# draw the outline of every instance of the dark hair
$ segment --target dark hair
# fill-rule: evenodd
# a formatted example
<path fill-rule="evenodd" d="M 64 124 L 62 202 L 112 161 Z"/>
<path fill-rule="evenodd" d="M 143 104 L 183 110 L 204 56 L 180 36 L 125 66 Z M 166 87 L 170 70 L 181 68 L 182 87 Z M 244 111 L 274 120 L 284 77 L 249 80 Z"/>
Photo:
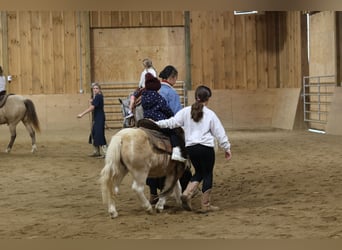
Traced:
<path fill-rule="evenodd" d="M 195 102 L 192 104 L 191 109 L 191 116 L 194 121 L 197 122 L 201 120 L 203 116 L 203 112 L 204 102 L 208 101 L 212 94 L 210 88 L 206 86 L 202 85 L 201 85 L 197 87 L 195 93 Z"/>
<path fill-rule="evenodd" d="M 151 90 L 158 91 L 160 89 L 161 85 L 161 84 L 158 78 L 154 77 L 151 73 L 146 73 L 145 76 L 145 89 L 147 90 Z"/>
<path fill-rule="evenodd" d="M 3 73 L 3 70 L 1 66 L 0 67 L 0 75 L 4 74 Z"/>
<path fill-rule="evenodd" d="M 178 75 L 178 71 L 177 70 L 174 66 L 170 65 L 167 66 L 160 72 L 159 77 L 163 79 L 168 79 L 171 75 L 171 77 L 176 76 Z"/>

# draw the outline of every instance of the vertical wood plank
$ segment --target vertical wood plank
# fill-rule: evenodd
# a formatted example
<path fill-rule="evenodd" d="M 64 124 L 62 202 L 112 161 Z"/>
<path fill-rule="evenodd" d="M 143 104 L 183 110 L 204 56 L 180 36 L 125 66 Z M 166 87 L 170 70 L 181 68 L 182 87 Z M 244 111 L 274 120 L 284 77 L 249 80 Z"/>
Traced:
<path fill-rule="evenodd" d="M 269 52 L 267 44 L 268 44 L 268 38 L 270 38 L 266 35 L 268 31 L 267 29 L 266 31 L 266 19 L 264 15 L 261 15 L 257 17 L 257 25 L 256 23 L 257 30 L 256 39 L 257 61 L 257 73 L 256 77 L 257 83 L 257 88 L 267 88 L 268 84 L 267 73 L 268 75 L 268 56 Z"/>
<path fill-rule="evenodd" d="M 243 16 L 235 16 L 235 45 L 236 49 L 235 60 L 236 67 L 235 72 L 236 83 L 234 87 L 234 88 L 239 89 L 245 89 L 246 87 L 246 38 L 245 17 Z"/>
<path fill-rule="evenodd" d="M 43 93 L 44 87 L 43 89 L 42 74 L 42 60 L 41 56 L 42 54 L 41 47 L 42 49 L 41 38 L 41 27 L 42 25 L 40 16 L 38 11 L 33 11 L 32 14 L 31 18 L 32 22 L 31 32 L 32 42 L 32 59 L 31 59 L 33 67 L 32 68 L 32 94 L 39 94 Z"/>
<path fill-rule="evenodd" d="M 19 62 L 21 66 L 20 77 L 21 90 L 25 93 L 32 94 L 32 61 L 31 63 L 32 55 L 32 44 L 30 28 L 31 26 L 31 11 L 23 11 L 25 12 L 20 12 L 19 17 L 19 29 L 20 51 L 20 58 Z"/>
<path fill-rule="evenodd" d="M 41 26 L 42 40 L 42 80 L 45 94 L 55 94 L 54 83 L 55 79 L 54 72 L 54 67 L 53 44 L 53 40 L 54 42 L 52 31 L 53 27 L 52 22 L 52 12 L 40 12 L 41 17 L 42 27 Z"/>
<path fill-rule="evenodd" d="M 100 14 L 100 25 L 103 27 L 110 27 L 111 25 L 111 13 L 112 15 L 111 11 L 101 11 Z"/>
<path fill-rule="evenodd" d="M 202 71 L 202 33 L 198 31 L 200 31 L 202 12 L 200 11 L 192 11 L 190 12 L 191 20 L 190 28 L 191 44 L 191 57 L 192 62 L 191 66 L 192 84 L 192 89 L 195 89 L 198 85 L 203 84 Z"/>
<path fill-rule="evenodd" d="M 111 26 L 109 27 L 118 27 L 120 23 L 120 16 L 118 11 L 111 11 Z"/>
<path fill-rule="evenodd" d="M 18 24 L 19 23 L 18 18 L 18 12 L 16 11 L 11 11 L 7 13 L 8 33 L 8 67 L 9 67 L 8 71 L 13 77 L 12 83 L 8 85 L 9 89 L 8 87 L 9 92 L 14 93 L 22 93 L 21 88 L 20 74 L 21 70 L 20 57 L 20 44 Z"/>
<path fill-rule="evenodd" d="M 162 11 L 162 26 L 168 26 L 172 25 L 173 17 L 173 12 L 171 11 Z"/>
<path fill-rule="evenodd" d="M 92 28 L 96 28 L 100 26 L 100 13 L 97 11 L 91 11 L 90 14 L 90 25 Z"/>
<path fill-rule="evenodd" d="M 77 67 L 77 58 L 79 57 L 80 45 L 78 41 L 77 32 L 78 32 L 77 27 L 77 16 L 78 18 L 77 12 L 68 11 L 63 12 L 64 18 L 64 54 L 66 55 L 64 63 L 65 65 L 65 80 L 63 83 L 63 87 L 67 93 L 77 93 L 78 91 L 77 81 L 75 80 L 79 77 L 75 74 L 80 71 Z"/>
<path fill-rule="evenodd" d="M 202 62 L 203 60 L 201 71 L 202 71 L 203 83 L 208 86 L 212 88 L 213 82 L 214 69 L 213 46 L 213 33 L 210 32 L 214 29 L 213 20 L 213 12 L 203 12 L 202 14 L 203 18 L 201 20 L 200 32 L 202 33 Z M 212 35 L 207 35 L 211 33 Z"/>
<path fill-rule="evenodd" d="M 82 79 L 79 78 L 81 77 L 77 77 L 77 82 L 81 84 L 82 89 L 88 91 L 90 90 L 91 80 L 91 51 L 90 47 L 91 45 L 90 38 L 90 34 L 91 28 L 90 30 L 89 13 L 86 11 L 84 11 L 80 13 L 81 17 L 81 32 L 82 56 L 81 54 L 82 62 L 80 66 L 80 62 L 77 63 L 77 67 L 81 70 L 82 70 Z M 79 54 L 78 59 L 80 56 Z"/>
<path fill-rule="evenodd" d="M 151 22 L 153 26 L 162 26 L 162 15 L 160 11 L 152 11 L 151 14 Z"/>
<path fill-rule="evenodd" d="M 287 57 L 286 52 L 287 54 L 287 47 L 286 49 L 287 44 L 286 42 L 288 34 L 287 30 L 286 19 L 287 21 L 287 16 L 285 12 L 279 12 L 279 21 L 278 25 L 279 35 L 278 45 L 279 51 L 278 50 L 279 60 L 279 67 L 281 70 L 279 71 L 279 75 L 278 88 L 283 88 L 286 81 L 287 67 L 286 63 Z"/>
<path fill-rule="evenodd" d="M 130 12 L 128 11 L 121 11 L 120 14 L 120 26 L 123 27 L 129 27 L 131 23 L 130 18 Z"/>
<path fill-rule="evenodd" d="M 6 49 L 3 42 L 6 38 L 7 41 L 7 31 L 5 31 L 5 27 L 4 26 L 7 22 L 6 12 L 2 11 L 0 11 L 0 56 L 0 65 L 4 71 L 4 59 L 5 61 L 4 53 L 5 49 L 7 52 L 7 47 Z M 6 28 L 7 30 L 7 26 L 6 24 Z"/>
<path fill-rule="evenodd" d="M 8 35 L 8 30 L 7 13 L 4 11 L 0 11 L 0 52 L 2 56 L 0 58 L 0 65 L 2 66 L 4 74 L 7 75 L 9 75 L 9 70 L 8 51 L 8 42 L 9 44 Z"/>
<path fill-rule="evenodd" d="M 179 26 L 183 26 L 185 25 L 184 20 L 184 12 L 182 11 L 174 11 L 173 14 L 173 20 L 172 25 Z"/>
<path fill-rule="evenodd" d="M 264 87 L 271 88 L 276 88 L 277 86 L 278 65 L 277 60 L 278 54 L 277 47 L 278 35 L 277 31 L 278 27 L 277 28 L 278 19 L 277 12 L 266 12 L 265 18 L 266 26 L 266 48 L 265 55 L 267 56 L 266 69 L 267 85 Z"/>
<path fill-rule="evenodd" d="M 52 11 L 52 18 L 53 28 L 52 32 L 53 40 L 53 47 L 54 69 L 54 79 L 55 77 L 54 85 L 55 93 L 60 94 L 65 93 L 65 57 L 64 50 L 65 52 L 64 25 L 64 12 Z"/>
<path fill-rule="evenodd" d="M 143 27 L 150 26 L 155 26 L 151 21 L 151 17 L 152 13 L 149 11 L 142 11 L 141 14 L 141 22 L 140 26 L 145 26 Z"/>
<path fill-rule="evenodd" d="M 213 82 L 211 86 L 212 88 L 223 89 L 225 88 L 225 67 L 224 60 L 225 56 L 224 41 L 224 13 L 222 12 L 215 12 L 214 15 L 213 32 L 214 34 L 213 39 L 215 43 L 213 49 Z"/>
<path fill-rule="evenodd" d="M 130 13 L 131 19 L 130 26 L 141 26 L 143 25 L 142 20 L 142 13 L 139 11 L 131 11 Z"/>
<path fill-rule="evenodd" d="M 227 12 L 224 16 L 224 54 L 225 76 L 225 83 L 224 88 L 228 89 L 232 89 L 235 85 L 236 83 L 235 72 L 236 68 L 235 61 L 235 55 L 236 51 L 235 46 L 235 40 L 236 38 L 234 34 L 235 34 L 235 18 L 233 12 Z"/>
<path fill-rule="evenodd" d="M 257 68 L 257 54 L 256 47 L 257 49 L 256 42 L 256 18 L 253 14 L 253 16 L 248 16 L 245 18 L 246 24 L 246 88 L 249 89 L 256 89 L 257 87 L 257 77 L 258 73 Z"/>

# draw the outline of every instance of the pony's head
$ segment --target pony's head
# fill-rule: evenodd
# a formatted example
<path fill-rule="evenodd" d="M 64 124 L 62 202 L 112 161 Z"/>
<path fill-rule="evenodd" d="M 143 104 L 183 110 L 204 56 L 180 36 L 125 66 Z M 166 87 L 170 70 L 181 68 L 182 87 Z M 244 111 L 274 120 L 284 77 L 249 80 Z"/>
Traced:
<path fill-rule="evenodd" d="M 135 120 L 133 115 L 133 117 L 125 118 L 128 114 L 130 109 L 129 110 L 130 98 L 129 96 L 128 98 L 124 99 L 119 98 L 119 101 L 121 105 L 121 107 L 123 118 L 123 126 L 124 128 L 133 127 L 135 126 Z"/>

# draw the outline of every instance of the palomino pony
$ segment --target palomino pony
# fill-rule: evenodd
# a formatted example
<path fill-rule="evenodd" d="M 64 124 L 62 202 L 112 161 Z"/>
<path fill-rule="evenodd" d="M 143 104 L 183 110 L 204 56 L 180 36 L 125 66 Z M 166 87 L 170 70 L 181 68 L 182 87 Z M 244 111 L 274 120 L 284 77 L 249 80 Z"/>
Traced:
<path fill-rule="evenodd" d="M 108 211 L 112 219 L 118 216 L 115 204 L 115 199 L 119 191 L 119 186 L 126 174 L 130 172 L 133 178 L 132 188 L 136 193 L 140 201 L 143 208 L 149 213 L 153 211 L 152 206 L 144 193 L 144 189 L 147 177 L 166 177 L 163 190 L 159 195 L 159 199 L 155 206 L 157 212 L 163 211 L 165 202 L 167 197 L 173 194 L 178 204 L 181 205 L 181 188 L 178 180 L 183 174 L 187 164 L 171 160 L 170 152 L 163 150 L 152 142 L 151 136 L 147 129 L 140 128 L 123 128 L 113 136 L 107 150 L 105 161 L 105 165 L 101 172 L 100 181 L 101 185 L 103 202 L 108 204 Z"/>
<path fill-rule="evenodd" d="M 124 116 L 123 123 L 123 128 L 134 127 L 136 127 L 138 123 L 142 118 L 143 120 L 143 109 L 140 101 L 137 101 L 138 105 L 135 105 L 133 113 L 134 113 L 134 116 L 129 118 L 125 118 L 128 114 L 130 103 L 130 96 L 127 97 L 129 98 L 123 99 L 119 98 L 119 102 L 121 103 L 121 107 L 123 118 Z M 190 168 L 186 168 L 183 176 L 179 180 L 183 191 L 186 187 L 192 176 L 192 174 Z"/>
<path fill-rule="evenodd" d="M 22 96 L 9 94 L 1 98 L 0 105 L 0 124 L 8 124 L 11 136 L 10 141 L 5 151 L 5 152 L 9 153 L 13 146 L 14 142 L 16 138 L 16 128 L 17 124 L 21 121 L 23 123 L 30 135 L 32 143 L 32 147 L 31 152 L 35 152 L 37 149 L 36 145 L 35 130 L 40 131 L 40 127 L 39 122 L 35 108 L 33 102 L 29 99 L 27 99 Z"/>

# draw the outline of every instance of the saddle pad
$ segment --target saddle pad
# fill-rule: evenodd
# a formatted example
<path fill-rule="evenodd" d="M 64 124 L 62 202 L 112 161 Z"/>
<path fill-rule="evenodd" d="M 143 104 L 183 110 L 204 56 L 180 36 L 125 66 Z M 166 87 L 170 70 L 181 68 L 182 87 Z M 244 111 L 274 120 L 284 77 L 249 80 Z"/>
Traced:
<path fill-rule="evenodd" d="M 144 127 L 140 127 L 140 129 L 144 130 L 148 135 L 151 143 L 154 147 L 160 150 L 171 154 L 172 150 L 172 148 L 169 137 L 161 132 L 151 129 L 146 128 Z"/>
<path fill-rule="evenodd" d="M 6 101 L 8 97 L 9 96 L 14 94 L 7 94 L 5 95 L 0 95 L 0 108 L 2 108 L 6 102 Z"/>
<path fill-rule="evenodd" d="M 150 129 L 151 130 L 155 130 L 161 132 L 162 132 L 160 127 L 154 122 L 149 119 L 143 118 L 144 119 L 140 119 L 137 123 L 137 127 Z"/>
<path fill-rule="evenodd" d="M 172 147 L 168 136 L 164 134 L 159 126 L 154 122 L 149 119 L 143 118 L 137 122 L 137 127 L 143 129 L 148 133 L 151 141 L 153 145 L 157 148 L 171 153 L 172 151 Z M 181 140 L 182 142 L 180 146 L 183 157 L 187 158 L 184 139 L 184 130 L 181 128 L 175 128 L 176 133 Z"/>

